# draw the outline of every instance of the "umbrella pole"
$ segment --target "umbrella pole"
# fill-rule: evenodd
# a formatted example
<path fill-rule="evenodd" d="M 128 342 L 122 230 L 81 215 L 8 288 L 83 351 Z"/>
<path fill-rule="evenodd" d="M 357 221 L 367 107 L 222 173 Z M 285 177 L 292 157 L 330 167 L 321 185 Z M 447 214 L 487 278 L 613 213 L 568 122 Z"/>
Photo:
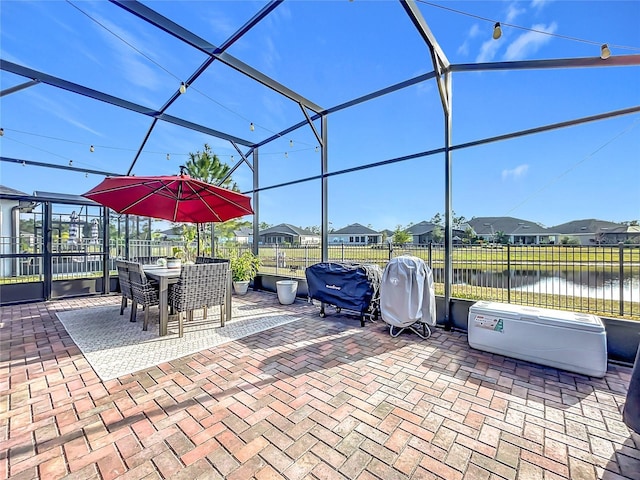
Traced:
<path fill-rule="evenodd" d="M 196 224 L 197 232 L 197 256 L 200 256 L 200 223 Z"/>

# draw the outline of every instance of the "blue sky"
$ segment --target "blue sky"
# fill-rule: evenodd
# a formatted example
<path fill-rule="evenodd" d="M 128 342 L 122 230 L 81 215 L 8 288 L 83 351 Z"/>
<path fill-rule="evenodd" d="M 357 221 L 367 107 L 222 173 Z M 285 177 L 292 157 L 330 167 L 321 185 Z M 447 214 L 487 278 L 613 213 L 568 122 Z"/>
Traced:
<path fill-rule="evenodd" d="M 453 153 L 453 210 L 464 217 L 509 215 L 551 226 L 576 219 L 593 218 L 616 221 L 640 219 L 640 115 L 634 114 L 462 150 Z M 397 1 L 292 1 L 286 1 L 227 52 L 326 109 L 432 70 L 429 50 Z M 23 2 L 4 0 L 0 3 L 0 58 L 158 110 L 207 57 L 107 1 L 69 1 Z M 424 17 L 451 64 L 599 56 L 601 43 L 609 43 L 613 55 L 640 54 L 640 2 L 634 1 L 417 2 Z M 640 67 L 460 72 L 453 75 L 452 139 L 454 145 L 489 137 L 640 105 Z M 0 98 L 1 156 L 28 160 L 126 173 L 150 125 L 152 119 L 42 84 Z M 441 147 L 444 140 L 443 114 L 435 80 L 430 80 L 328 116 L 329 173 Z M 335 229 L 355 222 L 381 229 L 421 222 L 444 210 L 444 156 L 435 155 L 329 178 L 329 220 Z M 216 61 L 166 113 L 256 142 L 305 119 L 297 104 Z M 158 121 L 133 171 L 137 175 L 175 174 L 188 155 L 209 143 L 224 162 L 234 164 L 240 157 L 229 142 Z M 262 2 L 161 1 L 143 3 L 218 46 L 266 4 Z M 260 182 L 264 187 L 320 174 L 320 156 L 312 129 L 306 126 L 260 148 Z M 308 226 L 321 224 L 319 180 L 260 193 L 260 222 Z M 29 193 L 40 190 L 81 195 L 101 181 L 100 176 L 0 162 L 0 184 Z M 252 171 L 242 165 L 233 177 L 243 191 L 252 188 Z M 11 88 L 28 80 L 0 70 L 1 89 Z M 493 20 L 504 23 L 502 38 L 492 40 Z"/>

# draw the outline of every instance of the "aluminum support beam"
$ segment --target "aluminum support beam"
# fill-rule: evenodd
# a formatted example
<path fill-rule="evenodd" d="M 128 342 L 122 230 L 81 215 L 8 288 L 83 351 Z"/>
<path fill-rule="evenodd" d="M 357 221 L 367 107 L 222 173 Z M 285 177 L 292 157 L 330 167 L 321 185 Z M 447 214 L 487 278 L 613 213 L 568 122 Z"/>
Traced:
<path fill-rule="evenodd" d="M 31 80 L 33 81 L 26 82 L 0 91 L 0 97 L 11 94 L 30 87 L 36 85 L 40 83 L 38 80 Z"/>
<path fill-rule="evenodd" d="M 365 102 L 390 93 L 418 84 L 435 77 L 437 72 L 429 72 L 376 91 L 327 109 L 320 114 L 315 114 L 309 117 L 311 121 L 315 121 L 322 115 L 326 115 L 337 112 L 342 110 Z M 302 121 L 256 144 L 255 146 L 262 146 L 272 141 L 287 135 L 289 133 L 298 129 L 305 125 L 309 121 Z"/>
<path fill-rule="evenodd" d="M 259 255 L 259 226 L 260 218 L 259 195 L 259 154 L 258 149 L 253 149 L 253 186 L 254 190 L 253 195 L 253 208 L 254 212 L 253 221 L 253 239 L 252 250 L 254 254 Z"/>
<path fill-rule="evenodd" d="M 226 65 L 290 99 L 307 107 L 315 112 L 322 112 L 323 108 L 305 98 L 236 58 L 224 52 L 219 48 L 142 4 L 132 0 L 109 0 L 115 4 L 182 41 L 208 55 L 214 57 Z"/>
<path fill-rule="evenodd" d="M 444 81 L 445 91 L 449 108 L 444 110 L 445 174 L 445 241 L 444 278 L 445 330 L 451 330 L 453 323 L 451 316 L 451 287 L 453 280 L 453 265 L 452 256 L 453 252 L 452 229 L 452 157 L 451 153 L 452 107 L 451 73 L 449 72 L 444 75 Z"/>
<path fill-rule="evenodd" d="M 607 119 L 629 114 L 640 113 L 640 106 L 628 108 L 605 113 L 564 122 L 557 123 L 502 135 L 451 146 L 450 151 L 458 150 L 495 142 L 567 127 L 589 122 Z M 431 156 L 445 153 L 445 147 L 415 153 L 403 156 L 348 168 L 326 173 L 326 177 L 330 177 L 402 162 L 419 158 Z M 321 179 L 323 175 L 315 175 L 308 177 L 260 188 L 263 191 Z"/>
<path fill-rule="evenodd" d="M 173 116 L 161 113 L 154 109 L 136 104 L 120 98 L 50 75 L 4 60 L 0 59 L 0 70 L 7 71 L 24 77 L 36 79 L 45 84 L 59 88 L 128 110 L 196 131 L 219 138 L 230 141 L 249 147 L 253 146 L 253 143 L 243 139 Z"/>
<path fill-rule="evenodd" d="M 450 64 L 447 58 L 425 20 L 416 4 L 413 0 L 399 0 L 416 28 L 429 48 L 431 55 L 434 69 L 437 73 L 436 78 L 443 108 L 447 112 L 449 112 L 450 106 L 448 102 L 449 100 L 446 93 L 446 87 L 442 76 L 449 70 Z"/>
<path fill-rule="evenodd" d="M 229 48 L 247 32 L 261 20 L 267 16 L 282 0 L 269 3 L 233 34 L 221 45 L 220 50 L 224 51 Z M 142 152 L 150 135 L 155 127 L 158 119 L 154 119 L 151 124 L 128 170 L 127 175 L 129 175 Z M 186 85 L 189 86 L 215 61 L 216 57 L 209 57 L 186 81 Z M 168 101 L 158 110 L 163 114 L 181 95 L 178 87 Z"/>
<path fill-rule="evenodd" d="M 321 261 L 326 263 L 329 259 L 328 250 L 328 179 L 327 175 L 328 167 L 328 122 L 327 115 L 323 115 L 321 119 L 322 146 L 321 151 L 321 176 L 322 174 L 321 184 Z"/>
<path fill-rule="evenodd" d="M 9 157 L 4 157 L 0 157 L 0 161 L 4 162 L 20 164 L 25 166 L 29 165 L 34 166 L 50 168 L 86 173 L 108 176 L 121 176 L 121 173 L 116 173 L 104 171 L 83 168 L 64 165 L 49 164 L 49 163 L 35 161 L 18 159 Z"/>
<path fill-rule="evenodd" d="M 313 123 L 308 113 L 305 108 L 302 104 L 299 104 L 300 107 L 306 119 L 308 124 L 312 130 L 319 144 L 322 145 L 323 141 L 321 136 L 318 132 Z"/>
<path fill-rule="evenodd" d="M 548 69 L 565 68 L 606 67 L 636 66 L 640 65 L 640 54 L 626 55 L 612 56 L 605 60 L 598 57 L 568 58 L 543 60 L 532 60 L 505 62 L 492 62 L 472 64 L 454 64 L 449 68 L 453 72 L 500 70 Z"/>

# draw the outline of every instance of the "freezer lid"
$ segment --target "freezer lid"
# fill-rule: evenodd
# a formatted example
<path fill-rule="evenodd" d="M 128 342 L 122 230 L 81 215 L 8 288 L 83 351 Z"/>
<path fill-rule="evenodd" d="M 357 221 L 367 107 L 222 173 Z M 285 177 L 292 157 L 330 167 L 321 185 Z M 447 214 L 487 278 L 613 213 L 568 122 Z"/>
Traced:
<path fill-rule="evenodd" d="M 597 332 L 604 332 L 605 328 L 600 318 L 596 315 L 575 312 L 501 303 L 480 301 L 470 307 L 469 313 L 482 313 L 509 319 L 572 329 L 577 330 L 583 330 Z"/>

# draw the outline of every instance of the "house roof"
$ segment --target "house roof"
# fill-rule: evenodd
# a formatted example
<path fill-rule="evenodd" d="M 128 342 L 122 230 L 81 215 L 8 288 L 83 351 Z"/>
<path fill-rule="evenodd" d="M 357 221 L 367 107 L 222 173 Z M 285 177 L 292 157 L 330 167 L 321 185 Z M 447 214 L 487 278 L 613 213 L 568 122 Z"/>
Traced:
<path fill-rule="evenodd" d="M 560 234 L 574 235 L 581 234 L 588 234 L 603 233 L 613 231 L 615 228 L 618 231 L 627 232 L 626 225 L 624 225 L 612 222 L 595 219 L 584 219 L 580 220 L 576 220 L 568 222 L 550 228 Z M 622 226 L 623 230 L 619 230 Z"/>
<path fill-rule="evenodd" d="M 374 230 L 368 227 L 362 225 L 358 223 L 353 224 L 349 225 L 340 229 L 330 233 L 330 235 L 341 234 L 346 234 L 363 235 L 361 234 L 370 235 L 380 235 L 381 233 Z"/>
<path fill-rule="evenodd" d="M 181 231 L 180 227 L 171 227 L 171 228 L 160 231 L 159 233 L 165 235 L 181 235 Z"/>
<path fill-rule="evenodd" d="M 251 236 L 253 233 L 253 229 L 249 227 L 242 227 L 234 231 L 234 235 L 238 237 L 245 236 Z"/>
<path fill-rule="evenodd" d="M 27 195 L 27 193 L 2 185 L 0 185 L 0 194 L 15 195 Z"/>
<path fill-rule="evenodd" d="M 493 235 L 497 232 L 503 232 L 507 235 L 525 235 L 548 234 L 555 230 L 553 229 L 548 229 L 537 223 L 522 219 L 513 217 L 475 217 L 467 222 L 471 228 L 475 231 L 477 235 Z"/>
<path fill-rule="evenodd" d="M 430 233 L 437 225 L 433 223 L 425 221 L 422 221 L 409 227 L 405 231 L 412 235 L 421 235 Z"/>
<path fill-rule="evenodd" d="M 302 236 L 319 236 L 308 230 L 294 226 L 289 224 L 283 223 L 266 229 L 259 232 L 259 235 L 274 234 L 282 234 Z"/>

